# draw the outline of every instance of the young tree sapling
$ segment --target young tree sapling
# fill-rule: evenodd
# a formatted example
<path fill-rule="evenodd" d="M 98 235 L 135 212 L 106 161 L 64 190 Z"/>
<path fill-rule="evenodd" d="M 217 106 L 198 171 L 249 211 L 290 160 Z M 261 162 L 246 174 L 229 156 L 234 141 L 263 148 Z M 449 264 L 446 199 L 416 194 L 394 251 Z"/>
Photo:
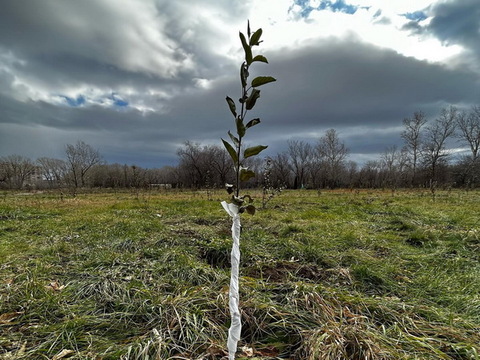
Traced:
<path fill-rule="evenodd" d="M 252 48 L 261 44 L 262 28 L 252 33 L 248 22 L 247 29 L 247 38 L 241 31 L 239 35 L 245 55 L 245 59 L 240 66 L 241 96 L 239 102 L 240 111 L 238 114 L 235 101 L 227 96 L 226 101 L 235 120 L 236 130 L 236 135 L 228 131 L 231 142 L 221 139 L 233 162 L 235 174 L 235 184 L 226 184 L 226 191 L 232 195 L 230 204 L 223 200 L 222 206 L 233 219 L 232 230 L 231 275 L 229 295 L 229 305 L 231 316 L 231 323 L 228 335 L 228 342 L 229 360 L 234 360 L 241 331 L 241 317 L 239 309 L 239 288 L 238 281 L 240 254 L 239 246 L 241 225 L 240 220 L 240 213 L 246 212 L 252 215 L 255 213 L 252 196 L 240 194 L 241 183 L 255 176 L 254 172 L 244 165 L 245 159 L 257 155 L 268 146 L 259 145 L 243 149 L 243 140 L 248 130 L 261 122 L 259 118 L 254 118 L 246 122 L 247 111 L 252 110 L 260 96 L 259 87 L 277 80 L 270 76 L 258 76 L 248 83 L 250 66 L 255 62 L 269 63 L 264 55 L 253 56 Z"/>

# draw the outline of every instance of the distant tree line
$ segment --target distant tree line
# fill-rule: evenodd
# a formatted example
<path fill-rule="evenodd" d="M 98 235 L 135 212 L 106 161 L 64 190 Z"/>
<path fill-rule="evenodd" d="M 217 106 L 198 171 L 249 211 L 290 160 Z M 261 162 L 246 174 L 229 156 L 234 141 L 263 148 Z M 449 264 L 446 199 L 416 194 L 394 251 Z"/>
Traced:
<path fill-rule="evenodd" d="M 0 158 L 0 188 L 15 189 L 41 189 L 66 188 L 74 191 L 80 188 L 102 187 L 107 188 L 142 188 L 150 185 L 169 184 L 175 183 L 176 179 L 170 176 L 175 172 L 174 168 L 166 167 L 159 169 L 144 169 L 136 165 L 107 164 L 103 161 L 99 151 L 82 141 L 79 141 L 75 144 L 66 144 L 65 149 L 65 159 L 42 157 L 35 161 L 19 155 L 12 155 Z"/>
<path fill-rule="evenodd" d="M 249 159 L 248 166 L 258 174 L 245 185 L 253 187 L 265 186 L 266 176 L 260 174 L 268 174 L 268 184 L 280 188 L 381 188 L 418 187 L 430 188 L 433 192 L 436 187 L 478 187 L 480 183 L 480 106 L 474 106 L 468 111 L 461 111 L 451 106 L 442 109 L 438 117 L 430 121 L 422 111 L 415 112 L 411 117 L 403 119 L 403 130 L 400 135 L 403 140 L 404 147 L 389 146 L 376 160 L 366 162 L 361 166 L 348 159 L 349 151 L 335 129 L 330 129 L 314 142 L 299 140 L 288 140 L 285 150 L 267 159 Z M 220 188 L 233 181 L 234 172 L 228 155 L 221 145 L 207 145 L 186 141 L 177 151 L 178 165 L 146 170 L 136 165 L 108 164 L 103 161 L 99 151 L 82 141 L 66 145 L 64 159 L 42 157 L 34 160 L 18 155 L 12 155 L 0 158 L 0 188 L 10 189 L 47 188 L 66 188 L 74 190 L 87 187 L 118 188 Z"/>

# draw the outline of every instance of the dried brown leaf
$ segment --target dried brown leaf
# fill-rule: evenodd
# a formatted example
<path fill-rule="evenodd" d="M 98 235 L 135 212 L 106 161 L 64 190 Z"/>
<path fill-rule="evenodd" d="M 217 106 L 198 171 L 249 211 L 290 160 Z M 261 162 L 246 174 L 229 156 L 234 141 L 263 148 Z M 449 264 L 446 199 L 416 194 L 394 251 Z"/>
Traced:
<path fill-rule="evenodd" d="M 64 289 L 65 287 L 65 285 L 60 285 L 60 284 L 57 280 L 50 282 L 51 283 L 45 286 L 45 287 L 47 290 L 60 291 Z"/>
<path fill-rule="evenodd" d="M 59 353 L 55 355 L 52 359 L 53 360 L 57 360 L 62 359 L 68 357 L 73 354 L 75 353 L 73 352 L 75 351 L 71 350 L 64 349 Z"/>
<path fill-rule="evenodd" d="M 12 312 L 8 313 L 5 313 L 0 315 L 0 324 L 6 324 L 12 321 L 23 313 L 24 312 Z"/>
<path fill-rule="evenodd" d="M 212 356 L 219 357 L 217 356 L 223 357 L 228 356 L 228 352 L 224 349 L 221 347 L 217 345 L 212 345 L 207 349 L 207 353 L 211 356 Z"/>
<path fill-rule="evenodd" d="M 246 356 L 249 357 L 253 357 L 254 353 L 254 352 L 253 348 L 247 347 L 248 346 L 243 346 L 241 349 L 242 353 Z"/>
<path fill-rule="evenodd" d="M 258 355 L 264 357 L 276 357 L 279 355 L 279 351 L 276 347 L 272 346 L 268 346 L 265 348 L 263 348 L 255 351 L 255 355 Z"/>

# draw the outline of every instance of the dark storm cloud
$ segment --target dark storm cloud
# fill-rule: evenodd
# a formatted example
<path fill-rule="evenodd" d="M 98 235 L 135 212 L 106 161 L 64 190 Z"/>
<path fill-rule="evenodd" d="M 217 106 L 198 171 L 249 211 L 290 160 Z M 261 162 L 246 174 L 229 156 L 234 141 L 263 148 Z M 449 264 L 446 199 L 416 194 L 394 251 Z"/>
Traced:
<path fill-rule="evenodd" d="M 420 25 L 418 21 L 409 21 L 409 22 L 403 25 L 401 29 L 407 31 L 409 31 L 411 34 L 418 35 L 422 34 L 424 32 L 424 28 Z"/>
<path fill-rule="evenodd" d="M 312 43 L 301 50 L 273 52 L 266 54 L 270 60 L 270 66 L 259 66 L 258 73 L 266 72 L 278 78 L 278 83 L 262 87 L 262 97 L 252 112 L 251 117 L 261 116 L 263 122 L 250 136 L 250 141 L 271 144 L 270 153 L 282 150 L 288 138 L 293 137 L 314 141 L 328 128 L 338 128 L 352 151 L 370 153 L 399 142 L 399 133 L 395 131 L 378 134 L 368 129 L 380 129 L 399 128 L 403 119 L 419 109 L 434 117 L 441 106 L 452 103 L 475 103 L 478 85 L 471 73 L 451 70 L 444 67 L 402 56 L 394 52 L 349 40 L 331 40 Z M 162 159 L 170 164 L 174 161 L 176 147 L 186 140 L 214 142 L 225 136 L 226 131 L 233 128 L 233 122 L 224 99 L 226 95 L 238 98 L 236 78 L 217 83 L 210 89 L 197 89 L 170 100 L 168 112 L 162 114 L 154 112 L 143 114 L 135 110 L 119 111 L 98 107 L 82 108 L 60 107 L 45 103 L 31 102 L 29 111 L 23 104 L 9 105 L 2 102 L 2 108 L 10 110 L 12 122 L 28 122 L 65 131 L 79 131 L 95 133 L 102 149 L 115 148 L 114 144 L 129 144 L 125 154 L 138 151 L 152 158 L 166 148 L 171 153 Z M 41 116 L 28 116 L 33 113 Z"/>
<path fill-rule="evenodd" d="M 330 39 L 325 41 L 316 41 L 305 47 L 287 51 L 283 50 L 265 53 L 270 61 L 269 66 L 259 65 L 256 70 L 257 74 L 274 75 L 279 81 L 261 88 L 261 98 L 251 113 L 250 118 L 260 116 L 263 122 L 248 135 L 251 142 L 271 144 L 266 153 L 271 155 L 286 148 L 288 138 L 296 138 L 314 142 L 327 128 L 336 128 L 354 153 L 377 153 L 394 144 L 401 146 L 400 130 L 403 118 L 411 116 L 414 111 L 422 110 L 433 119 L 446 104 L 474 103 L 478 100 L 479 86 L 475 74 L 467 71 L 455 70 L 402 56 L 393 51 L 381 49 L 351 40 Z M 174 122 L 179 134 L 185 139 L 214 142 L 226 135 L 226 131 L 234 128 L 233 121 L 224 100 L 225 95 L 238 99 L 236 78 L 210 89 L 173 99 L 171 106 L 175 111 L 161 117 L 167 123 Z"/>
<path fill-rule="evenodd" d="M 478 63 L 480 60 L 480 1 L 476 0 L 461 0 L 463 1 L 444 0 L 432 5 L 428 11 L 431 18 L 430 22 L 424 26 L 416 21 L 412 21 L 404 26 L 403 30 L 411 31 L 414 34 L 430 34 L 437 38 L 445 45 L 458 45 L 462 46 L 469 56 L 464 55 L 462 59 L 457 59 L 457 62 L 472 66 L 478 70 Z"/>
<path fill-rule="evenodd" d="M 271 108 L 285 125 L 305 125 L 318 123 L 327 126 L 333 126 L 339 123 L 351 126 L 358 124 L 379 126 L 387 119 L 391 125 L 393 116 L 403 110 L 408 114 L 415 106 L 429 106 L 433 104 L 467 102 L 475 101 L 478 93 L 478 78 L 472 72 L 460 70 L 450 70 L 445 67 L 402 56 L 392 50 L 383 50 L 376 47 L 351 40 L 330 39 L 313 43 L 302 49 L 297 49 L 288 53 L 273 53 L 268 56 L 272 59 L 269 71 L 273 72 L 279 77 L 279 83 L 268 90 L 277 100 L 272 99 Z"/>
<path fill-rule="evenodd" d="M 221 32 L 198 12 L 193 22 L 191 16 L 181 16 L 186 12 L 207 6 L 200 1 L 194 5 L 177 2 L 159 1 L 154 3 L 125 1 L 120 8 L 116 2 L 102 1 L 63 2 L 46 0 L 39 7 L 36 1 L 10 1 L 3 5 L 0 14 L 0 54 L 8 52 L 17 62 L 15 72 L 24 81 L 63 95 L 62 91 L 69 87 L 93 85 L 98 88 L 132 87 L 136 89 L 152 87 L 173 94 L 183 87 L 192 85 L 192 79 L 196 77 L 211 77 L 226 66 L 225 58 L 211 51 L 215 44 L 224 42 L 232 35 Z M 223 2 L 217 4 L 219 16 L 227 17 L 244 13 L 247 9 L 240 2 Z"/>
<path fill-rule="evenodd" d="M 336 128 L 346 140 L 353 152 L 366 152 L 383 151 L 387 146 L 400 143 L 400 130 L 403 118 L 408 117 L 415 111 L 422 110 L 432 118 L 437 115 L 441 107 L 451 104 L 474 103 L 478 101 L 479 87 L 478 76 L 466 70 L 452 70 L 445 67 L 402 56 L 393 51 L 381 49 L 351 40 L 330 39 L 326 41 L 317 41 L 302 49 L 297 49 L 288 53 L 280 52 L 268 54 L 271 63 L 269 69 L 279 81 L 270 88 L 265 88 L 264 104 L 260 111 L 269 122 L 269 127 L 262 136 L 267 143 L 276 143 L 280 139 L 297 134 L 308 140 L 313 140 L 328 128 Z"/>
<path fill-rule="evenodd" d="M 183 61 L 186 55 L 179 49 L 174 49 L 175 41 L 162 35 L 162 30 L 165 25 L 160 17 L 153 28 L 144 28 L 142 23 L 136 22 L 142 14 L 150 10 L 146 2 L 137 2 L 137 9 L 130 3 L 131 10 L 139 10 L 137 14 L 128 12 L 128 2 L 123 3 L 121 7 L 113 7 L 109 1 L 102 2 L 98 1 L 66 2 L 46 0 L 40 5 L 34 1 L 10 1 L 3 4 L 0 19 L 0 42 L 21 57 L 25 56 L 30 60 L 42 62 L 48 60 L 57 63 L 64 56 L 97 63 L 116 65 L 130 71 L 148 71 L 147 65 L 160 65 L 150 57 L 156 55 L 167 59 L 161 68 L 152 67 L 151 71 L 156 71 L 167 78 L 178 69 L 172 60 Z M 128 51 L 134 52 L 144 48 L 150 48 L 150 53 L 145 53 L 143 58 L 131 59 L 128 55 Z"/>
<path fill-rule="evenodd" d="M 440 2 L 432 8 L 433 17 L 427 28 L 442 41 L 449 43 L 464 45 L 473 50 L 480 56 L 480 2 L 477 0 L 464 0 L 460 1 L 448 1 Z"/>

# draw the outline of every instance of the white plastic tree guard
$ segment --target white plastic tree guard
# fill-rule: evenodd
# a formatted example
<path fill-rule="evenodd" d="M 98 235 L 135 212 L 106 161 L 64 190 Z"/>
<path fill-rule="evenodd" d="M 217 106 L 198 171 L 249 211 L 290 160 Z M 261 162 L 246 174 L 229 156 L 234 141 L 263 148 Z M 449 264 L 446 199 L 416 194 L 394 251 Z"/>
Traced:
<path fill-rule="evenodd" d="M 240 250 L 239 246 L 240 242 L 240 235 L 241 227 L 239 209 L 237 205 L 223 201 L 221 204 L 225 210 L 232 218 L 232 239 L 233 241 L 231 255 L 231 273 L 229 293 L 229 308 L 231 316 L 231 323 L 228 334 L 227 346 L 229 353 L 229 360 L 234 360 L 237 349 L 237 344 L 240 339 L 241 331 L 241 316 L 239 308 L 239 274 L 240 254 Z"/>

